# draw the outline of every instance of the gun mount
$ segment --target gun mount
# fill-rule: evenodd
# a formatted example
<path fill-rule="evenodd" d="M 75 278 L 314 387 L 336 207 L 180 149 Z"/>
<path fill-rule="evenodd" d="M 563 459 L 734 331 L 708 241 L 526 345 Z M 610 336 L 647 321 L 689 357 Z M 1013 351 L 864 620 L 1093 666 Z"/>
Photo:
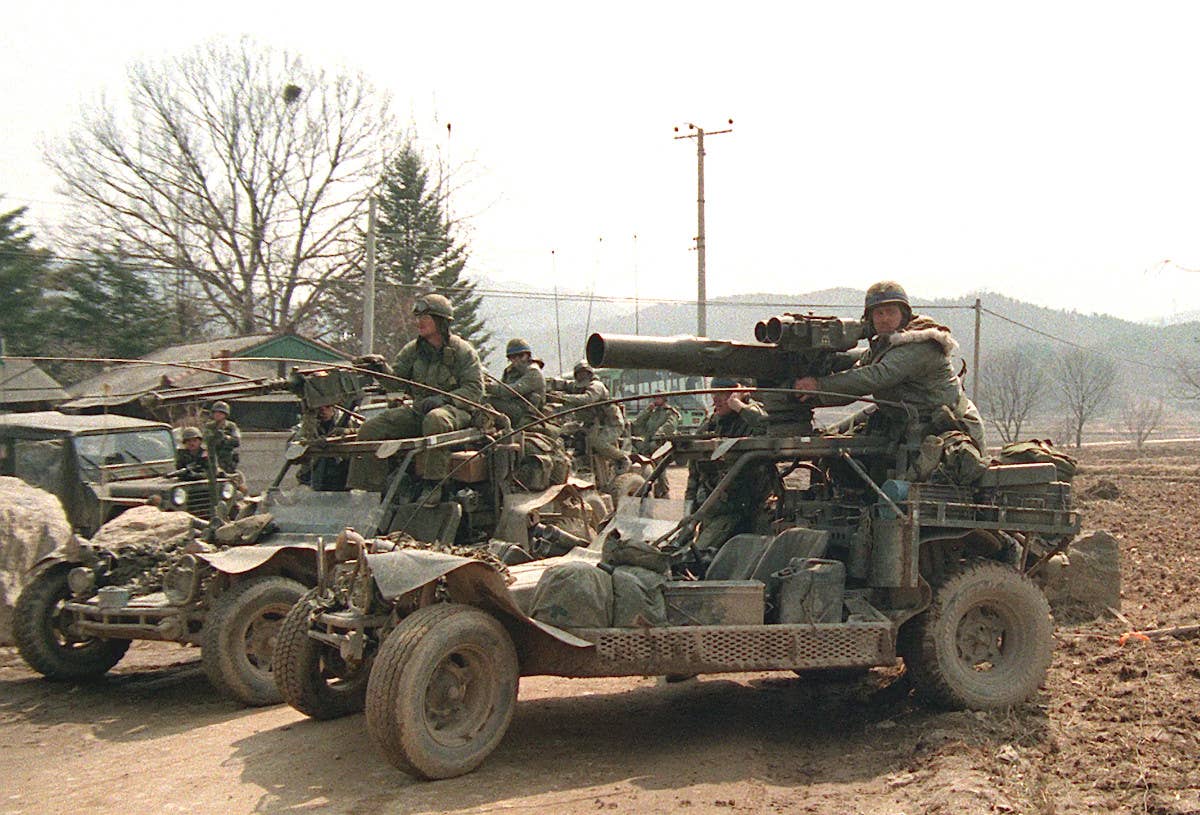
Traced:
<path fill-rule="evenodd" d="M 730 376 L 743 381 L 753 380 L 758 387 L 789 387 L 794 379 L 805 376 L 821 376 L 851 367 L 854 358 L 848 354 L 866 334 L 861 321 L 835 317 L 788 313 L 758 322 L 755 327 L 756 343 L 746 343 L 687 336 L 667 337 L 592 334 L 585 345 L 588 363 L 597 367 L 666 370 L 685 375 Z M 764 393 L 761 398 L 768 411 L 772 435 L 800 434 L 810 432 L 812 425 L 812 408 L 787 394 Z"/>

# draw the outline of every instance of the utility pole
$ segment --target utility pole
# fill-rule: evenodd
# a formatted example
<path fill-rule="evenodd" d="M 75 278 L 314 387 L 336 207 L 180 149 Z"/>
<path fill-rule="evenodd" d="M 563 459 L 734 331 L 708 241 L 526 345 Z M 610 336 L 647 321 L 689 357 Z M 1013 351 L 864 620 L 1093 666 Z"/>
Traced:
<path fill-rule="evenodd" d="M 637 241 L 638 237 L 635 232 L 633 235 L 633 265 L 634 287 L 635 313 L 635 335 L 640 335 L 640 310 L 638 284 L 638 270 Z"/>
<path fill-rule="evenodd" d="M 978 406 L 979 399 L 980 357 L 981 310 L 981 299 L 977 297 L 974 304 L 975 319 L 974 332 L 974 344 L 972 386 L 972 401 Z"/>
<path fill-rule="evenodd" d="M 704 172 L 704 139 L 706 135 L 718 135 L 732 132 L 732 127 L 716 131 L 707 131 L 689 122 L 687 126 L 693 133 L 675 136 L 675 140 L 695 138 L 697 146 L 697 228 L 696 245 L 698 269 L 697 288 L 697 323 L 699 336 L 707 336 L 706 305 L 706 250 Z M 728 124 L 732 126 L 733 120 L 729 119 Z M 680 128 L 674 128 L 678 134 Z"/>
<path fill-rule="evenodd" d="M 362 350 L 364 355 L 373 353 L 375 314 L 376 230 L 376 197 L 372 194 L 369 198 L 368 217 L 368 226 L 366 240 L 366 267 L 364 279 L 364 292 Z"/>
<path fill-rule="evenodd" d="M 561 326 L 557 280 L 556 250 L 551 249 L 552 271 L 552 280 L 554 280 L 554 296 L 557 346 L 558 370 L 561 375 L 565 371 L 562 351 L 561 332 Z"/>

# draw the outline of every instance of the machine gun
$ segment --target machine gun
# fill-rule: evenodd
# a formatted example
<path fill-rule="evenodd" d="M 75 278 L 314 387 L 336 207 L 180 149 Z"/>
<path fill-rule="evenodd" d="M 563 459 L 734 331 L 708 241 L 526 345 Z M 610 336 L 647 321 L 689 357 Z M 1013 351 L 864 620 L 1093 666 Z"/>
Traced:
<path fill-rule="evenodd" d="M 263 378 L 154 391 L 144 394 L 139 401 L 149 411 L 172 406 L 223 399 L 237 399 L 279 392 L 291 392 L 300 399 L 303 411 L 311 411 L 325 405 L 353 405 L 363 401 L 364 388 L 361 376 L 343 368 L 321 367 L 307 369 L 293 368 L 287 377 Z"/>
<path fill-rule="evenodd" d="M 764 388 L 790 388 L 794 379 L 806 376 L 818 377 L 849 368 L 855 359 L 849 353 L 866 334 L 862 321 L 835 317 L 788 313 L 758 322 L 755 327 L 756 343 L 743 343 L 698 337 L 656 337 L 592 334 L 586 342 L 586 356 L 589 364 L 598 367 L 666 370 L 685 375 L 732 376 Z M 810 432 L 812 428 L 812 407 L 786 394 L 764 393 L 761 398 L 768 412 L 772 435 L 796 435 Z"/>

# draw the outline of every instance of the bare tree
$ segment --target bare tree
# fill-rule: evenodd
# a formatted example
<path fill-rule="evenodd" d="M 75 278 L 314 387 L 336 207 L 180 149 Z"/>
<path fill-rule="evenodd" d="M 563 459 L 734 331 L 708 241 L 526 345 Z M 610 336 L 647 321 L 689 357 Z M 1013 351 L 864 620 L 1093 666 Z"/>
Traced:
<path fill-rule="evenodd" d="M 1116 366 L 1110 359 L 1082 349 L 1072 348 L 1062 353 L 1057 366 L 1058 386 L 1062 400 L 1062 405 L 1069 415 L 1077 449 L 1082 446 L 1082 434 L 1085 424 L 1103 411 L 1111 400 L 1113 386 L 1116 375 Z"/>
<path fill-rule="evenodd" d="M 1049 381 L 1041 354 L 1031 347 L 1013 347 L 991 354 L 981 367 L 981 409 L 986 419 L 999 433 L 1004 443 L 1017 442 L 1028 419 L 1044 400 L 1048 390 Z"/>
<path fill-rule="evenodd" d="M 1164 407 L 1162 399 L 1144 398 L 1132 398 L 1127 400 L 1122 404 L 1121 415 L 1122 425 L 1126 435 L 1135 443 L 1136 449 L 1140 451 L 1151 434 L 1159 428 L 1163 417 Z"/>
<path fill-rule="evenodd" d="M 154 269 L 182 270 L 198 284 L 218 317 L 234 331 L 289 330 L 311 321 L 322 293 L 350 269 L 361 244 L 356 234 L 368 191 L 378 177 L 393 128 L 386 101 L 362 76 L 332 75 L 309 67 L 296 55 L 269 50 L 245 38 L 234 44 L 214 43 L 161 64 L 137 63 L 129 70 L 129 110 L 122 115 L 104 100 L 83 112 L 82 121 L 68 138 L 47 148 L 45 157 L 80 210 L 72 230 L 85 241 L 118 242 L 126 257 Z"/>

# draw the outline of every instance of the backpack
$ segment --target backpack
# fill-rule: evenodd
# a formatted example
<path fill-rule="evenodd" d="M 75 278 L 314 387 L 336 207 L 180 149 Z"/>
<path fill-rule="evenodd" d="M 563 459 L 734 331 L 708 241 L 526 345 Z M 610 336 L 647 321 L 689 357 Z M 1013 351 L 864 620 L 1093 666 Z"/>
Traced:
<path fill-rule="evenodd" d="M 1010 443 L 1001 448 L 998 460 L 1001 464 L 1051 463 L 1056 467 L 1058 480 L 1070 483 L 1077 469 L 1076 459 L 1056 448 L 1050 440 L 1031 440 Z"/>

